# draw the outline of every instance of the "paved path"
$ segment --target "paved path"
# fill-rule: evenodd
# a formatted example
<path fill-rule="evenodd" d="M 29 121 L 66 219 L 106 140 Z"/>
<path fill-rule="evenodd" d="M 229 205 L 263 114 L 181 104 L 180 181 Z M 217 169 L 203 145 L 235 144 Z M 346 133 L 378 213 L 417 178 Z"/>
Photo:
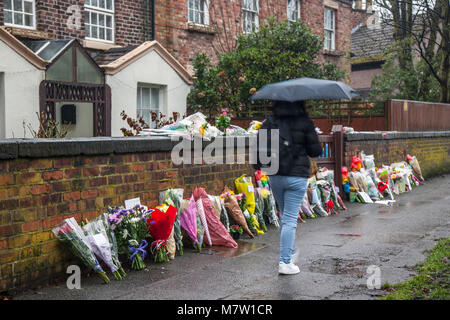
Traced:
<path fill-rule="evenodd" d="M 149 269 L 138 272 L 131 271 L 125 281 L 113 281 L 107 286 L 95 277 L 82 278 L 82 290 L 68 290 L 64 283 L 57 286 L 24 293 L 14 299 L 216 299 L 373 299 L 382 294 L 382 290 L 368 290 L 366 269 L 371 265 L 379 266 L 381 273 L 381 283 L 394 283 L 406 280 L 415 274 L 411 267 L 426 258 L 424 251 L 433 247 L 437 239 L 450 236 L 450 175 L 428 180 L 424 185 L 400 196 L 397 203 L 390 207 L 378 205 L 349 204 L 347 211 L 336 216 L 307 220 L 307 224 L 299 224 L 296 240 L 301 252 L 298 262 L 302 272 L 294 276 L 279 276 L 277 272 L 279 248 L 279 232 L 274 229 L 256 239 L 241 241 L 239 250 L 213 248 L 200 254 L 186 248 L 185 255 L 165 264 L 148 263 Z"/>

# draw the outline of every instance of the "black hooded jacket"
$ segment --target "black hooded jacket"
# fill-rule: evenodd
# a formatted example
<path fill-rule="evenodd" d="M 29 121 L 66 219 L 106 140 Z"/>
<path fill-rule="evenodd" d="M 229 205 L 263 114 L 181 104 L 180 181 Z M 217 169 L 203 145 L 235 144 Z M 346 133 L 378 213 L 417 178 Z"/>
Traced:
<path fill-rule="evenodd" d="M 279 102 L 275 104 L 272 118 L 280 124 L 280 128 L 284 127 L 288 128 L 292 138 L 293 148 L 293 162 L 291 166 L 290 172 L 282 175 L 288 176 L 309 177 L 310 175 L 310 161 L 309 157 L 317 157 L 322 154 L 322 147 L 320 143 L 313 123 L 311 120 L 301 107 L 294 103 L 284 102 Z M 259 170 L 259 164 L 255 167 Z M 262 130 L 264 127 L 263 123 Z"/>

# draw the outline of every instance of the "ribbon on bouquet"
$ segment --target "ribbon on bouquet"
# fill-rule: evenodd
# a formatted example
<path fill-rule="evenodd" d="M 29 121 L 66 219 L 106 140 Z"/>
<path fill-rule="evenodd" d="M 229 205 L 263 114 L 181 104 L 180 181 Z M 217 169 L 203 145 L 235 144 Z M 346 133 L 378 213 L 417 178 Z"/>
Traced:
<path fill-rule="evenodd" d="M 167 250 L 165 245 L 165 241 L 163 240 L 157 240 L 151 243 L 151 254 L 155 256 L 158 251 L 163 247 Z"/>
<path fill-rule="evenodd" d="M 147 254 L 148 253 L 144 250 L 148 245 L 148 244 L 146 240 L 142 240 L 139 247 L 138 248 L 129 246 L 129 249 L 132 253 L 130 260 L 132 260 L 136 254 L 141 253 L 142 255 L 142 259 L 144 260 Z"/>

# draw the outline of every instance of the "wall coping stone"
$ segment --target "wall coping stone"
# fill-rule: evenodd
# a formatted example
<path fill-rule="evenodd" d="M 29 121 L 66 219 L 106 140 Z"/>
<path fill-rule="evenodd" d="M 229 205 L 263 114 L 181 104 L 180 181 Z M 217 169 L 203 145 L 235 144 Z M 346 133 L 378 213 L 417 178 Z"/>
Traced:
<path fill-rule="evenodd" d="M 424 132 L 385 132 L 386 136 L 383 137 L 383 132 L 366 132 L 348 133 L 344 134 L 344 139 L 347 141 L 375 140 L 390 140 L 399 139 L 422 138 L 427 138 L 446 137 L 450 137 L 450 131 L 428 131 Z"/>
<path fill-rule="evenodd" d="M 120 154 L 131 153 L 158 152 L 168 152 L 172 150 L 175 145 L 182 141 L 180 140 L 173 141 L 170 137 L 153 136 L 149 137 L 144 137 L 104 137 L 82 138 L 60 139 L 0 139 L 0 160 L 23 158 L 47 158 L 65 156 L 92 155 Z M 224 139 L 229 140 L 233 138 L 235 149 L 237 145 L 237 136 L 230 136 L 228 137 L 218 137 L 215 139 Z M 245 147 L 249 147 L 249 136 L 242 136 L 241 138 L 245 138 Z M 202 141 L 203 148 L 215 140 Z M 224 147 L 226 142 L 223 142 Z"/>

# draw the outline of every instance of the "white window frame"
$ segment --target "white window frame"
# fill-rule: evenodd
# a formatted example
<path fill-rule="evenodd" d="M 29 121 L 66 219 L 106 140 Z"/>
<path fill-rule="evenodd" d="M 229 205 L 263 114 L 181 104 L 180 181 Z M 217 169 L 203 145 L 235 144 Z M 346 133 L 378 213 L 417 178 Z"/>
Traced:
<path fill-rule="evenodd" d="M 256 17 L 256 19 L 252 19 L 252 26 L 256 27 L 253 29 L 258 30 L 259 26 L 259 8 L 260 8 L 259 4 L 259 0 L 256 0 L 256 10 L 244 7 L 244 2 L 245 4 L 246 0 L 242 0 L 242 18 L 243 22 L 242 29 L 244 34 L 247 34 L 253 32 L 253 30 L 251 31 L 247 31 L 245 27 L 246 23 L 247 15 L 251 15 L 252 17 Z"/>
<path fill-rule="evenodd" d="M 25 21 L 24 16 L 27 15 L 31 15 L 22 11 L 15 11 L 14 8 L 14 1 L 12 0 L 5 0 L 7 1 L 11 1 L 11 5 L 12 5 L 11 9 L 6 9 L 5 3 L 3 4 L 4 24 L 6 26 L 11 26 L 16 27 L 33 30 L 36 30 L 36 1 L 34 0 L 21 0 L 22 2 L 22 8 L 24 11 L 24 2 L 31 2 L 32 4 L 32 8 L 33 26 L 28 26 L 14 23 L 14 14 L 17 13 L 21 13 L 23 17 L 23 22 Z M 7 23 L 5 17 L 5 11 L 11 12 L 12 14 L 13 23 Z"/>
<path fill-rule="evenodd" d="M 301 0 L 293 0 L 295 3 L 297 7 L 297 19 L 294 20 L 290 18 L 289 13 L 289 0 L 287 0 L 287 19 L 292 22 L 294 22 L 301 19 Z"/>
<path fill-rule="evenodd" d="M 336 10 L 331 8 L 325 7 L 324 10 L 324 49 L 330 51 L 335 51 L 336 49 L 335 43 L 336 33 Z M 332 22 L 331 28 L 327 27 L 326 19 L 327 13 L 327 12 L 331 12 L 331 16 Z M 331 46 L 329 49 L 327 46 L 327 39 L 326 34 L 330 32 L 331 38 Z"/>
<path fill-rule="evenodd" d="M 210 24 L 209 19 L 209 0 L 188 0 L 187 3 L 187 10 L 188 8 L 187 18 L 189 23 L 202 26 L 207 26 Z M 204 22 L 203 23 L 199 22 L 196 22 L 195 19 L 193 20 L 190 19 L 190 12 L 194 10 L 194 14 L 199 11 L 201 17 L 203 14 L 203 18 Z M 195 3 L 198 2 L 204 7 L 199 10 L 198 11 L 195 7 Z M 190 8 L 190 3 L 193 3 L 194 7 L 195 8 Z"/>
<path fill-rule="evenodd" d="M 148 111 L 153 111 L 157 113 L 157 120 L 160 116 L 160 113 L 164 114 L 164 108 L 165 90 L 165 86 L 158 85 L 154 84 L 138 83 L 137 87 L 136 114 L 136 119 L 139 119 L 140 116 L 139 113 L 140 110 L 146 110 L 150 116 L 150 120 L 147 124 L 152 128 L 156 125 L 151 121 L 151 113 Z M 147 109 L 147 107 L 144 108 L 142 104 L 142 99 L 143 95 L 142 93 L 143 89 L 150 89 L 150 98 L 149 96 L 150 105 Z M 159 101 L 158 110 L 152 109 L 152 97 L 151 90 L 153 89 L 158 89 L 158 97 Z M 141 101 L 138 101 L 140 97 Z M 143 118 L 145 121 L 144 117 Z"/>
<path fill-rule="evenodd" d="M 104 27 L 105 31 L 105 39 L 106 37 L 106 30 L 108 29 L 112 30 L 112 40 L 102 39 L 98 37 L 96 38 L 92 37 L 92 31 L 90 30 L 90 36 L 86 36 L 85 38 L 90 40 L 109 43 L 115 43 L 115 2 L 116 1 L 112 0 L 112 9 L 103 8 L 99 6 L 93 6 L 85 3 L 84 7 L 85 11 L 85 15 L 87 13 L 91 14 L 92 13 L 97 13 L 97 24 L 91 24 L 90 20 L 88 24 L 85 20 L 85 29 L 89 27 L 94 26 L 98 28 Z M 99 25 L 99 16 L 100 14 L 105 16 L 105 25 L 103 26 Z M 106 16 L 110 16 L 112 20 L 111 23 L 111 28 L 106 26 Z M 101 0 L 96 0 L 99 1 Z"/>

